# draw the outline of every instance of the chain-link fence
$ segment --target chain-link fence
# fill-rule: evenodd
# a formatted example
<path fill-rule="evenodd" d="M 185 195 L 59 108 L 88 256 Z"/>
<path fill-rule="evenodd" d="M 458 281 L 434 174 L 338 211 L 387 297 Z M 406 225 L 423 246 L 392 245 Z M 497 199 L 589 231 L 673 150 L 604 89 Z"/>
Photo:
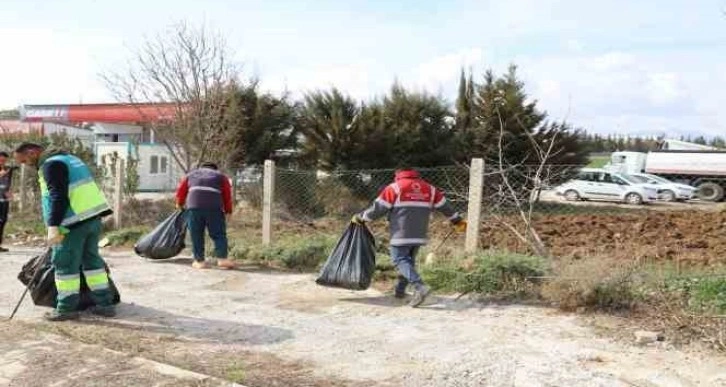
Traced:
<path fill-rule="evenodd" d="M 726 237 L 726 231 L 714 226 L 726 221 L 724 212 L 708 211 L 714 207 L 698 202 L 666 202 L 660 199 L 658 188 L 645 188 L 640 182 L 614 174 L 593 177 L 583 173 L 582 167 L 574 165 L 554 165 L 538 166 L 518 165 L 501 168 L 491 162 L 483 170 L 482 200 L 478 248 L 534 253 L 533 241 L 539 241 L 551 255 L 561 257 L 577 257 L 599 255 L 617 255 L 630 259 L 663 259 L 699 262 L 708 262 L 720 259 L 726 252 L 726 247 L 716 241 Z M 394 170 L 364 170 L 324 173 L 319 171 L 279 169 L 274 174 L 273 223 L 277 233 L 323 232 L 336 234 L 351 215 L 365 209 L 394 178 Z M 466 213 L 470 196 L 470 167 L 463 165 L 446 167 L 418 169 L 423 178 L 445 192 L 450 202 L 462 213 Z M 239 187 L 240 196 L 256 210 L 261 210 L 264 196 L 262 170 Z M 435 244 L 445 236 L 448 230 L 433 223 L 432 238 Z M 463 248 L 463 236 L 455 236 L 447 245 Z M 385 222 L 377 222 L 374 228 L 381 227 L 376 235 L 385 239 Z M 311 226 L 300 230 L 299 224 Z"/>
<path fill-rule="evenodd" d="M 310 171 L 288 170 L 278 170 L 276 174 L 275 203 L 277 207 L 277 216 L 283 220 L 294 220 L 302 222 L 310 222 L 323 218 L 344 218 L 362 210 L 371 203 L 386 186 L 393 182 L 395 171 L 391 169 L 344 171 L 329 173 Z M 467 167 L 419 168 L 422 177 L 444 191 L 453 205 L 460 211 L 466 211 L 468 197 L 469 173 Z"/>

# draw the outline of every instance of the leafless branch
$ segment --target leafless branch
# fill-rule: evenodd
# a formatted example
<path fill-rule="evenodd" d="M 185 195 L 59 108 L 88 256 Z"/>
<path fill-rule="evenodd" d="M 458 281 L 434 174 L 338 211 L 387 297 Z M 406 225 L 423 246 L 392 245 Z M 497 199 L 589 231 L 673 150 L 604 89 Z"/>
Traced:
<path fill-rule="evenodd" d="M 135 53 L 127 69 L 102 75 L 102 79 L 117 100 L 137 106 L 146 124 L 168 149 L 176 163 L 186 172 L 195 164 L 207 158 L 214 158 L 224 161 L 232 146 L 229 135 L 229 121 L 225 116 L 229 106 L 231 97 L 236 91 L 239 83 L 237 67 L 231 63 L 226 45 L 221 36 L 209 33 L 204 27 L 194 28 L 180 22 L 169 32 L 148 38 Z M 163 119 L 157 118 L 165 115 L 172 115 Z M 158 106 L 156 110 L 149 106 Z"/>

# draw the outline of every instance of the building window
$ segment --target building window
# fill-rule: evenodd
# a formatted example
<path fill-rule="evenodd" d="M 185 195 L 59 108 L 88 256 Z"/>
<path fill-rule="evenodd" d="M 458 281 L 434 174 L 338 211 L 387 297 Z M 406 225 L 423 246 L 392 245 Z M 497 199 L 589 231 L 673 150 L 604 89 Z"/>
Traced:
<path fill-rule="evenodd" d="M 165 156 L 157 156 L 155 155 L 150 157 L 150 167 L 149 174 L 164 174 L 168 173 L 168 158 Z"/>
<path fill-rule="evenodd" d="M 159 157 L 157 156 L 151 156 L 150 159 L 150 174 L 158 174 L 159 172 Z"/>

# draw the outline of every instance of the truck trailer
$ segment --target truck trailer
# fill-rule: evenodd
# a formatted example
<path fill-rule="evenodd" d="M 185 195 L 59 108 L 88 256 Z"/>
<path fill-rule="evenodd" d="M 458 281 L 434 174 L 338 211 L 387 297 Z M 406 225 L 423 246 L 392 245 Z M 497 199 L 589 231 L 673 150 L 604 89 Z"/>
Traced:
<path fill-rule="evenodd" d="M 714 149 L 706 150 L 663 149 L 646 153 L 638 152 L 614 152 L 609 163 L 606 168 L 623 173 L 647 173 L 663 177 L 671 181 L 690 185 L 698 188 L 698 198 L 705 201 L 718 202 L 724 199 L 726 191 L 726 150 L 718 150 Z"/>

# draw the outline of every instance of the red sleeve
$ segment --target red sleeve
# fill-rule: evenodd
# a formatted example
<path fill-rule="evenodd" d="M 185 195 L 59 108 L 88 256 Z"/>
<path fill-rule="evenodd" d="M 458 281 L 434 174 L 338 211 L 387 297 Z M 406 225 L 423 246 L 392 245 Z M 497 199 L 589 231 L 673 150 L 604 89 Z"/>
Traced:
<path fill-rule="evenodd" d="M 388 185 L 380 194 L 378 198 L 379 201 L 382 201 L 386 203 L 389 207 L 391 206 L 395 203 L 397 198 L 397 194 L 395 189 L 393 185 Z"/>
<path fill-rule="evenodd" d="M 183 206 L 185 205 L 188 192 L 188 181 L 186 177 L 184 177 L 178 186 L 176 193 L 176 202 L 179 206 Z"/>
<path fill-rule="evenodd" d="M 232 188 L 229 179 L 224 176 L 222 186 L 222 196 L 224 209 L 224 213 L 231 214 L 233 211 Z"/>

